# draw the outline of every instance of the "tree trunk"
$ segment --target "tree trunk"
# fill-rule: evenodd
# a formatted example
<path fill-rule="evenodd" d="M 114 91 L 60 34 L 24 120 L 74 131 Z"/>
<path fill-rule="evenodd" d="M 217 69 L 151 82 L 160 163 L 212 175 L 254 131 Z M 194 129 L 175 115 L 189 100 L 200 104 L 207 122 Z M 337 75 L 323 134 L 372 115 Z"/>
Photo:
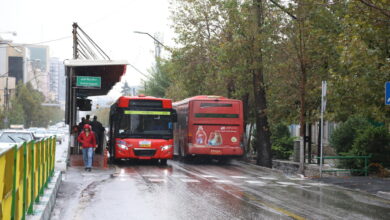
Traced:
<path fill-rule="evenodd" d="M 299 85 L 300 91 L 299 90 L 300 98 L 300 136 L 304 138 L 305 134 L 306 114 L 306 102 L 305 97 L 306 93 L 307 75 L 307 62 L 306 58 L 305 49 L 304 29 L 304 25 L 303 4 L 302 0 L 298 1 L 298 32 L 299 40 L 298 57 L 300 64 L 301 75 L 300 80 L 300 87 Z"/>
<path fill-rule="evenodd" d="M 253 47 L 254 51 L 253 52 L 254 55 L 253 64 L 252 79 L 253 83 L 255 106 L 256 128 L 257 133 L 256 135 L 257 139 L 256 143 L 257 153 L 257 159 L 256 163 L 261 166 L 272 167 L 272 158 L 270 138 L 270 131 L 268 122 L 267 111 L 266 93 L 264 85 L 264 77 L 262 44 L 262 40 L 258 41 L 255 40 Z M 264 22 L 264 13 L 263 0 L 253 0 L 254 13 L 255 23 L 255 27 L 257 30 L 257 36 L 254 38 L 262 37 L 262 30 Z"/>

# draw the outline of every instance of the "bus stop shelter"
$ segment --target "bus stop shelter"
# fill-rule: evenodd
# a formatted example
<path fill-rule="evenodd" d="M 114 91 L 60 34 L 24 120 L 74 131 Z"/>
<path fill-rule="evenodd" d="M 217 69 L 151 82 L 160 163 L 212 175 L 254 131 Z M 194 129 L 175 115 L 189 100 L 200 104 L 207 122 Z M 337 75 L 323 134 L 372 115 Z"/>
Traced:
<path fill-rule="evenodd" d="M 87 97 L 107 95 L 114 85 L 121 80 L 121 78 L 125 73 L 128 62 L 124 60 L 65 60 L 66 88 L 65 118 L 65 122 L 69 125 L 70 132 L 72 132 L 72 127 L 78 124 L 78 111 L 90 111 L 92 103 Z M 72 152 L 70 148 L 68 152 Z M 70 158 L 72 161 L 72 154 Z"/>

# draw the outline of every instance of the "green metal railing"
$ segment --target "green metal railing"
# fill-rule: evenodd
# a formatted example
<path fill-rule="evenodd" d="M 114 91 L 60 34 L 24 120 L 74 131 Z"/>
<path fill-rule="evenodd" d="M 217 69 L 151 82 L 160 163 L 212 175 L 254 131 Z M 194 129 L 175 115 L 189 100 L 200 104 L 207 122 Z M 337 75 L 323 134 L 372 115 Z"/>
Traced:
<path fill-rule="evenodd" d="M 19 146 L 15 145 L 15 146 L 5 151 L 0 153 L 0 220 L 23 220 L 26 218 L 26 214 L 33 214 L 34 208 L 34 203 L 39 202 L 40 198 L 43 194 L 45 189 L 47 188 L 51 178 L 54 174 L 56 139 L 55 137 L 50 137 L 37 142 L 34 141 L 26 142 Z"/>
<path fill-rule="evenodd" d="M 324 159 L 364 159 L 364 167 L 361 169 L 334 169 L 322 170 L 322 172 L 360 172 L 364 172 L 366 177 L 368 174 L 368 159 L 371 158 L 371 155 L 367 155 L 369 156 L 325 156 L 321 158 Z M 316 159 L 320 160 L 320 157 L 316 157 Z"/>

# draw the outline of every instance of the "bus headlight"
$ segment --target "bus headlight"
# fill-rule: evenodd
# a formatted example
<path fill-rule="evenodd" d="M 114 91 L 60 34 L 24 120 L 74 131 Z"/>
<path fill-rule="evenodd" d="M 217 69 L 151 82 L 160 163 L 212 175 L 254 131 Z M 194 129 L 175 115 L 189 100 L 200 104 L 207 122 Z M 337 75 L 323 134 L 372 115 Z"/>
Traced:
<path fill-rule="evenodd" d="M 161 147 L 161 150 L 164 151 L 169 149 L 172 148 L 172 145 L 165 145 Z"/>
<path fill-rule="evenodd" d="M 122 144 L 117 144 L 117 146 L 121 149 L 128 150 L 128 147 L 126 145 Z"/>

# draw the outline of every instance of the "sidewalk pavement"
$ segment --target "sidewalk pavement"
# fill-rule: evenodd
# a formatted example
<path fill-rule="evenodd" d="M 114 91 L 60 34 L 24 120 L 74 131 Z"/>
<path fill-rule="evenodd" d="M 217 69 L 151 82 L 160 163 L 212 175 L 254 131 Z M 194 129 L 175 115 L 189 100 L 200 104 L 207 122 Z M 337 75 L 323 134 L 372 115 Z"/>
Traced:
<path fill-rule="evenodd" d="M 315 181 L 319 181 L 324 183 L 331 184 L 349 189 L 368 193 L 385 199 L 390 200 L 390 178 L 383 178 L 371 176 L 336 176 L 338 175 L 332 176 L 327 175 L 326 177 L 319 178 L 319 169 L 317 165 L 310 164 L 305 166 L 305 175 L 306 177 Z M 290 161 L 280 160 L 273 160 L 273 169 L 285 173 L 286 175 L 293 174 L 298 174 L 299 163 Z M 249 162 L 255 164 L 254 159 Z"/>
<path fill-rule="evenodd" d="M 390 200 L 390 178 L 383 178 L 368 176 L 348 176 L 346 177 L 325 177 L 317 179 L 320 182 L 332 184 L 350 189 L 366 192 L 380 197 L 385 199 Z"/>

